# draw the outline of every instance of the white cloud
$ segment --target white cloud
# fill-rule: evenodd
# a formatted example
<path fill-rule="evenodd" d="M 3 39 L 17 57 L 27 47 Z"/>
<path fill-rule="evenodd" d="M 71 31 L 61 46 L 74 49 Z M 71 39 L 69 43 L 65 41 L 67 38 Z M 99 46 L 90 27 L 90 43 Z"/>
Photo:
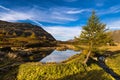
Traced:
<path fill-rule="evenodd" d="M 77 14 L 85 12 L 91 12 L 91 9 L 83 9 L 79 10 L 71 10 L 66 13 L 70 14 Z"/>
<path fill-rule="evenodd" d="M 32 21 L 36 24 L 43 27 L 45 26 L 43 25 L 39 22 L 35 20 L 31 19 L 31 21 Z"/>
<path fill-rule="evenodd" d="M 0 20 L 11 21 L 22 20 L 27 19 L 31 19 L 32 15 L 28 15 L 28 13 L 24 13 L 16 11 L 13 10 L 5 7 L 1 5 L 0 4 L 0 8 L 6 10 L 8 12 L 1 12 L 0 15 Z"/>
<path fill-rule="evenodd" d="M 50 33 L 58 40 L 67 40 L 72 39 L 76 36 L 80 35 L 81 29 L 81 27 L 80 26 L 72 27 L 56 26 L 51 26 L 53 27 L 44 27 L 44 29 Z"/>
<path fill-rule="evenodd" d="M 33 9 L 27 10 L 25 11 L 24 9 L 24 12 L 18 10 L 16 11 L 10 9 L 0 5 L 0 9 L 1 8 L 7 11 L 8 12 L 1 12 L 0 14 L 0 18 L 1 20 L 12 21 L 21 20 L 30 19 L 39 21 L 43 22 L 58 23 L 64 23 L 72 21 L 75 21 L 79 19 L 79 18 L 73 15 L 70 15 L 64 12 L 66 12 L 67 9 L 67 11 L 71 9 L 72 9 L 74 8 L 59 7 L 47 9 L 31 8 Z"/>
<path fill-rule="evenodd" d="M 115 30 L 119 29 L 120 31 L 120 20 L 114 20 L 116 21 L 109 22 L 107 26 L 110 30 Z"/>
<path fill-rule="evenodd" d="M 100 15 L 110 14 L 119 13 L 120 11 L 120 6 L 118 4 L 117 6 L 113 6 L 107 9 L 108 10 L 105 9 L 101 10 L 97 10 L 97 13 Z"/>
<path fill-rule="evenodd" d="M 66 23 L 74 21 L 77 21 L 80 17 L 79 18 L 77 14 L 80 14 L 84 12 L 89 12 L 92 10 L 90 9 L 80 9 L 76 8 L 62 7 L 56 6 L 58 7 L 52 7 L 48 9 L 39 7 L 36 7 L 36 6 L 31 9 L 28 9 L 26 11 L 24 7 L 24 10 L 19 10 L 20 9 L 13 10 L 5 7 L 1 5 L 0 4 L 0 8 L 6 10 L 6 12 L 0 12 L 0 18 L 1 20 L 12 21 L 23 20 L 30 19 L 41 22 L 57 23 L 63 24 Z"/>
<path fill-rule="evenodd" d="M 23 13 L 17 12 L 8 12 L 10 13 L 5 13 L 1 15 L 0 19 L 2 20 L 9 21 L 13 21 L 20 20 L 31 19 L 31 17 L 33 16 L 29 15 Z"/>
<path fill-rule="evenodd" d="M 57 16 L 53 17 L 56 19 L 63 20 L 74 21 L 76 21 L 78 19 L 66 17 Z"/>
<path fill-rule="evenodd" d="M 118 4 L 117 6 L 113 6 L 110 8 L 111 12 L 116 13 L 120 12 L 120 6 Z"/>
<path fill-rule="evenodd" d="M 42 21 L 44 22 L 59 23 L 63 23 L 71 21 L 75 21 L 79 18 L 73 17 L 75 16 L 70 15 L 64 11 L 68 10 L 66 11 L 68 11 L 74 8 L 65 8 L 67 7 L 58 8 L 60 7 L 56 8 L 51 8 L 48 10 L 40 10 L 33 8 L 32 10 L 28 10 L 27 12 L 16 11 L 10 9 L 2 6 L 0 6 L 0 8 L 4 9 L 5 10 L 7 11 L 5 12 L 1 12 L 0 15 L 0 20 L 11 21 L 23 20 L 27 20 L 27 19 L 31 20 L 37 24 L 40 25 L 44 26 L 38 22 Z M 57 26 L 54 26 L 50 27 L 44 27 L 44 29 L 53 35 L 56 39 L 61 40 L 65 40 L 72 39 L 75 37 L 73 36 L 78 36 L 80 34 L 80 30 L 81 30 L 80 26 L 78 27 L 71 27 Z"/>
<path fill-rule="evenodd" d="M 11 9 L 5 7 L 1 5 L 0 4 L 0 8 L 5 9 L 3 10 L 11 11 Z"/>

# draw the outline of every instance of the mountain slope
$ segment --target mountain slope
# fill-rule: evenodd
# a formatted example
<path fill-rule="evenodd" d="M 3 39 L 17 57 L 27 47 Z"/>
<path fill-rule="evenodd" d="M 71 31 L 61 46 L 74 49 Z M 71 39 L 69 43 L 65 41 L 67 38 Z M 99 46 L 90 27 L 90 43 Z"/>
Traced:
<path fill-rule="evenodd" d="M 3 46 L 3 45 L 7 46 L 5 45 L 9 46 L 7 45 L 12 46 L 19 46 L 17 47 L 22 46 L 30 46 L 30 44 L 32 48 L 33 44 L 35 46 L 50 46 L 49 43 L 52 42 L 56 41 L 54 37 L 50 34 L 44 30 L 44 29 L 39 26 L 26 23 L 13 23 L 4 21 L 0 21 L 0 45 Z"/>
<path fill-rule="evenodd" d="M 120 42 L 120 30 L 114 30 L 116 31 L 112 31 L 112 37 L 115 42 Z"/>

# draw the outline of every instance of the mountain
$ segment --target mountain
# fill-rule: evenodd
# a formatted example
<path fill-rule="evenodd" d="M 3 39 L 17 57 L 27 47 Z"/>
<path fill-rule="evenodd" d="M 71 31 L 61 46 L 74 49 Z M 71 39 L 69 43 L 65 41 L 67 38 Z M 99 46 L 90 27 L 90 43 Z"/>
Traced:
<path fill-rule="evenodd" d="M 120 30 L 116 30 L 112 31 L 112 37 L 115 42 L 120 42 Z"/>
<path fill-rule="evenodd" d="M 19 47 L 23 46 L 28 47 L 36 47 L 47 46 L 51 46 L 55 45 L 56 40 L 55 39 L 55 38 L 41 27 L 39 26 L 28 23 L 15 23 L 3 21 L 0 21 L 0 46 L 15 46 Z"/>

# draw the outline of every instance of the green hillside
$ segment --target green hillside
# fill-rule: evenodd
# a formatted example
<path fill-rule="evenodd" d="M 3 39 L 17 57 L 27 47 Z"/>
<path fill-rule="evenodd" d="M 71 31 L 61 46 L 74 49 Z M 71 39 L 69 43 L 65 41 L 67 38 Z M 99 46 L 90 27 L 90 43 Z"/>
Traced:
<path fill-rule="evenodd" d="M 37 47 L 44 46 L 51 46 L 55 45 L 55 41 L 56 41 L 54 37 L 39 26 L 26 23 L 13 23 L 2 21 L 0 21 L 0 46 L 9 46 L 22 47 L 20 46 L 25 47 L 35 47 L 39 46 Z"/>

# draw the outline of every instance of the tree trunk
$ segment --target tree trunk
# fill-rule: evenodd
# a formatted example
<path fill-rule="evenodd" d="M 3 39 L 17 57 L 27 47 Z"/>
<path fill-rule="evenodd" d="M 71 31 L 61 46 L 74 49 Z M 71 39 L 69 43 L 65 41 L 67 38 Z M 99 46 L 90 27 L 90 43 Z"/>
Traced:
<path fill-rule="evenodd" d="M 86 58 L 83 63 L 86 64 L 88 60 L 91 53 L 91 49 L 88 53 Z"/>
<path fill-rule="evenodd" d="M 92 39 L 89 45 L 89 51 L 86 57 L 86 58 L 83 63 L 86 64 L 89 58 L 92 51 L 93 46 L 93 42 Z"/>

